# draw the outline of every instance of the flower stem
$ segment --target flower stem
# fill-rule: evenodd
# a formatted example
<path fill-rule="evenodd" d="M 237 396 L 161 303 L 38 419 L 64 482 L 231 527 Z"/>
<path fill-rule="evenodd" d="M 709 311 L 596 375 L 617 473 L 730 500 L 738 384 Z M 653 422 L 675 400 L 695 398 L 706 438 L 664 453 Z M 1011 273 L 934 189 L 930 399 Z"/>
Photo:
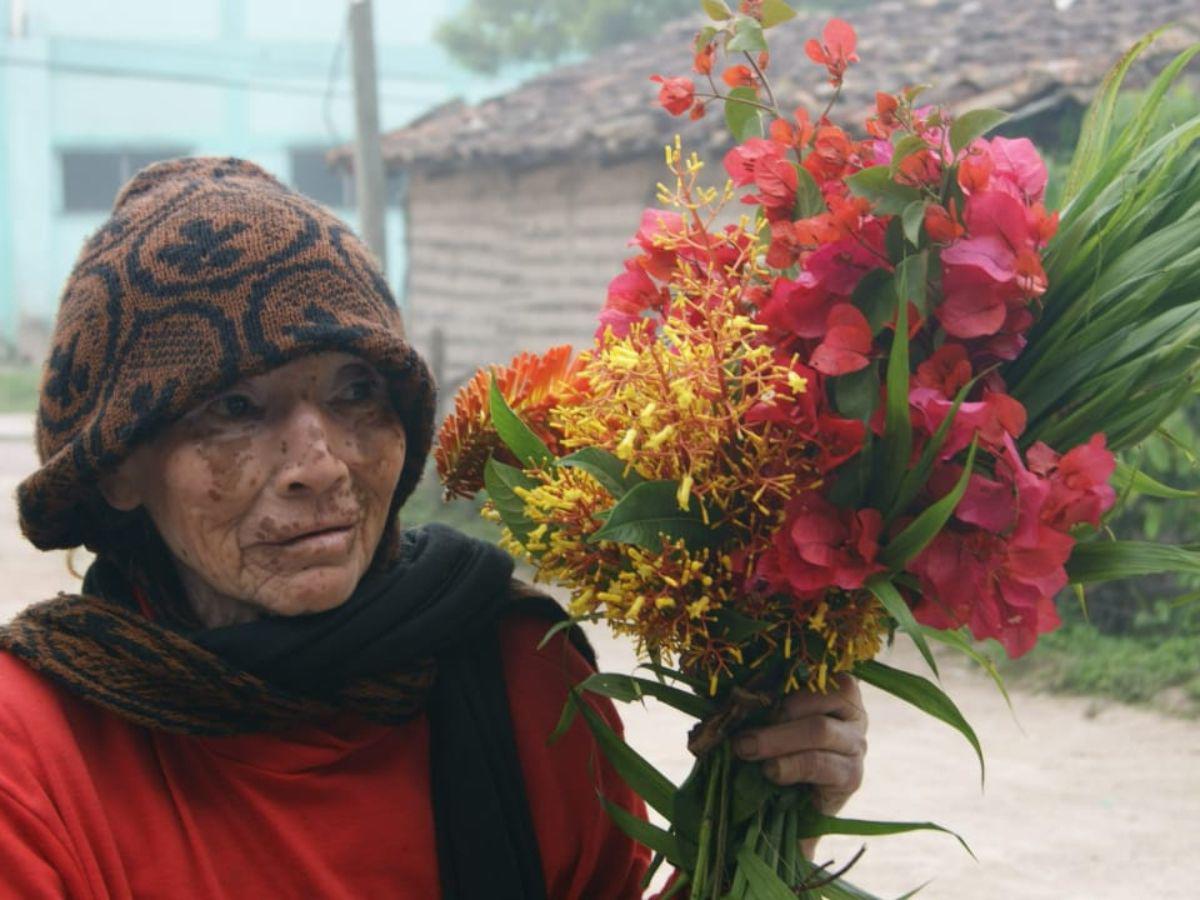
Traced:
<path fill-rule="evenodd" d="M 709 882 L 709 870 L 713 863 L 711 863 L 714 817 L 721 774 L 720 765 L 710 757 L 708 765 L 704 811 L 700 826 L 698 841 L 698 850 L 691 892 L 691 897 L 704 898 Z"/>

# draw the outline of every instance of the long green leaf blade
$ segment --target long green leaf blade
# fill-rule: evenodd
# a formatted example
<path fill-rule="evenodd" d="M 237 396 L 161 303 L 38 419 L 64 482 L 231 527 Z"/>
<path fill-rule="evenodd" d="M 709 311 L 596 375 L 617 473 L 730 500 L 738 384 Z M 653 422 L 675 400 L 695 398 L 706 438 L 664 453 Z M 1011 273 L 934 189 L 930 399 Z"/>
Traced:
<path fill-rule="evenodd" d="M 978 437 L 972 441 L 962 474 L 952 490 L 944 497 L 924 510 L 884 548 L 881 554 L 882 561 L 894 570 L 900 570 L 912 559 L 919 554 L 942 529 L 948 521 L 964 495 L 974 466 Z"/>
<path fill-rule="evenodd" d="M 524 466 L 532 468 L 544 465 L 552 461 L 554 457 L 545 444 L 519 417 L 508 404 L 493 377 L 489 390 L 490 409 L 493 426 L 501 440 L 513 453 Z"/>
<path fill-rule="evenodd" d="M 860 662 L 855 668 L 855 675 L 864 681 L 913 705 L 946 723 L 962 734 L 972 746 L 980 763 L 982 785 L 985 775 L 985 765 L 981 745 L 974 731 L 953 702 L 941 689 L 925 678 L 893 668 L 874 660 Z"/>
<path fill-rule="evenodd" d="M 865 585 L 896 621 L 900 629 L 909 635 L 934 674 L 940 678 L 940 674 L 932 653 L 926 641 L 921 627 L 916 621 L 909 607 L 895 586 L 885 576 L 875 576 L 867 581 Z"/>

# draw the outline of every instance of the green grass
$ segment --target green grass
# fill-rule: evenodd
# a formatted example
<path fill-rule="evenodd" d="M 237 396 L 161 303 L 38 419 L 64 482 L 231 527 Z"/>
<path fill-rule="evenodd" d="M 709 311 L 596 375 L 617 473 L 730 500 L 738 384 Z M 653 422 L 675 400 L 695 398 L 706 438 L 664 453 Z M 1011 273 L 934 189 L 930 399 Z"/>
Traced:
<path fill-rule="evenodd" d="M 1036 689 L 1109 698 L 1126 703 L 1159 707 L 1187 717 L 1200 717 L 1200 633 L 1190 621 L 1200 615 L 1200 603 L 1193 602 L 1186 607 L 1172 607 L 1168 601 L 1159 601 L 1128 634 L 1107 634 L 1070 614 L 1061 629 L 1041 637 L 1036 648 L 1019 661 L 1000 660 L 1001 671 L 1007 681 Z"/>
<path fill-rule="evenodd" d="M 40 369 L 33 367 L 22 367 L 18 368 L 0 368 L 0 413 L 32 412 L 36 409 L 41 376 Z"/>

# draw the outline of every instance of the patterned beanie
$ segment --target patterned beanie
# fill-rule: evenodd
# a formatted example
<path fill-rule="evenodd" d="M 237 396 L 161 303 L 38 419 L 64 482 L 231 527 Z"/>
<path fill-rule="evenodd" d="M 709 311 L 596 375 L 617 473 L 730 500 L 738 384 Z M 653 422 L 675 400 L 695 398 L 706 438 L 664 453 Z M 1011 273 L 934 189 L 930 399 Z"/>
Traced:
<path fill-rule="evenodd" d="M 237 159 L 187 158 L 155 164 L 138 173 L 118 194 L 111 217 L 85 244 L 64 289 L 41 389 L 35 437 L 42 466 L 17 488 L 21 528 L 37 548 L 103 547 L 103 524 L 97 517 L 98 476 L 199 403 L 247 378 L 306 354 L 337 350 L 364 357 L 381 373 L 406 431 L 407 453 L 393 505 L 398 509 L 419 481 L 432 437 L 435 389 L 425 364 L 403 338 L 399 311 L 372 255 L 343 222 L 251 163 Z"/>

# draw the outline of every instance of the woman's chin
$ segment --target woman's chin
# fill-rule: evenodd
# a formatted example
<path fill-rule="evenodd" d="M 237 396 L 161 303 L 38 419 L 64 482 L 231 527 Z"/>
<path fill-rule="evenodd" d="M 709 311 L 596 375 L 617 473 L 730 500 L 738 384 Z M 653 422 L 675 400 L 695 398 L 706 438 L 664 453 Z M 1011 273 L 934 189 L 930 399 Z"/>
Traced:
<path fill-rule="evenodd" d="M 354 571 L 348 566 L 321 566 L 298 572 L 273 585 L 269 595 L 256 598 L 256 604 L 271 614 L 282 616 L 293 616 L 320 613 L 336 608 L 347 601 L 356 587 L 361 573 Z"/>

